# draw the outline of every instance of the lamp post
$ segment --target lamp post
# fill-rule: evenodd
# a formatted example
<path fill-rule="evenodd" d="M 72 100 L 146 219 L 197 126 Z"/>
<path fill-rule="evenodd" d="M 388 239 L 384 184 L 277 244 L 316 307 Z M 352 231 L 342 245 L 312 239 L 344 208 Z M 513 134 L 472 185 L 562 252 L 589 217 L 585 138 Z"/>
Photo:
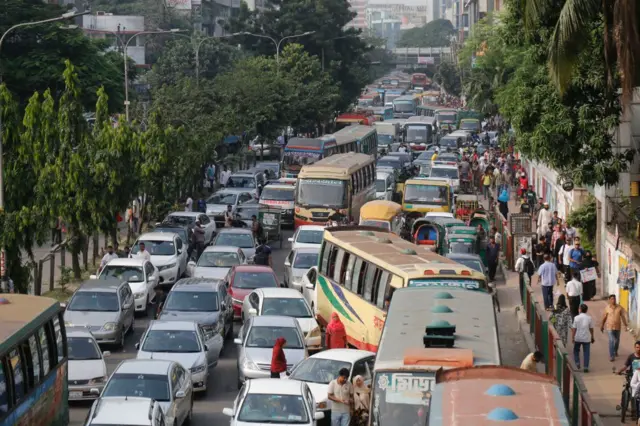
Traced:
<path fill-rule="evenodd" d="M 279 55 L 281 43 L 285 40 L 290 39 L 297 38 L 313 34 L 316 31 L 310 31 L 303 33 L 284 37 L 278 40 L 270 36 L 265 35 L 261 34 L 256 34 L 248 32 L 243 32 L 239 34 L 248 35 L 261 38 L 265 38 L 271 40 L 274 44 L 276 48 L 276 62 L 279 66 Z"/>
<path fill-rule="evenodd" d="M 58 17 L 37 21 L 28 22 L 17 24 L 7 29 L 0 38 L 0 51 L 5 37 L 11 32 L 19 28 L 55 22 L 70 19 L 91 13 L 88 11 L 77 13 L 74 11 L 67 12 Z M 2 106 L 0 103 L 0 212 L 4 212 L 4 193 L 3 170 L 3 146 L 2 113 Z M 5 287 L 7 280 L 6 281 L 5 264 L 5 255 L 4 246 L 0 251 L 0 278 L 2 281 L 2 286 Z M 0 85 L 2 82 L 2 76 L 0 72 Z"/>
<path fill-rule="evenodd" d="M 130 121 L 129 112 L 129 106 L 130 104 L 128 95 L 129 91 L 128 84 L 128 58 L 127 51 L 129 43 L 137 37 L 137 36 L 147 34 L 168 34 L 177 33 L 181 31 L 180 29 L 171 29 L 169 30 L 141 31 L 134 34 L 125 42 L 123 47 L 124 65 L 124 74 L 125 96 L 125 116 L 128 123 Z"/>

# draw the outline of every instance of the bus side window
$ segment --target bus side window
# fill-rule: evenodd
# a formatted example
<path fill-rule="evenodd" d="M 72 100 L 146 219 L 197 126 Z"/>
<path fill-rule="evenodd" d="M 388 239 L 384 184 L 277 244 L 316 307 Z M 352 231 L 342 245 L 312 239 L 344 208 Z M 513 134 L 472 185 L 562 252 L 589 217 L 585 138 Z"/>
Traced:
<path fill-rule="evenodd" d="M 363 297 L 367 302 L 372 302 L 372 292 L 375 278 L 379 270 L 378 268 L 371 264 L 369 264 L 367 268 L 367 272 L 365 278 L 365 282 L 364 293 Z"/>
<path fill-rule="evenodd" d="M 20 352 L 16 347 L 8 353 L 8 362 L 11 367 L 14 401 L 14 405 L 18 405 L 24 398 L 26 391 L 25 386 L 23 362 L 20 355 Z"/>
<path fill-rule="evenodd" d="M 329 261 L 332 244 L 327 242 L 324 242 L 322 246 L 322 253 L 320 259 L 321 261 L 318 269 L 322 273 L 326 275 L 327 275 L 327 269 Z"/>
<path fill-rule="evenodd" d="M 334 275 L 336 260 L 338 253 L 338 248 L 332 246 L 330 255 L 329 256 L 329 260 L 327 268 L 327 274 L 326 274 L 328 278 L 333 279 Z"/>
<path fill-rule="evenodd" d="M 347 274 L 348 266 L 350 259 L 350 253 L 346 252 L 344 252 L 343 258 L 341 264 L 339 281 L 338 281 L 340 285 L 345 286 L 346 283 L 345 280 Z"/>
<path fill-rule="evenodd" d="M 4 359 L 0 359 L 0 419 L 8 413 L 9 409 L 9 397 L 8 378 L 6 373 L 5 375 L 5 366 Z"/>
<path fill-rule="evenodd" d="M 40 343 L 40 347 L 42 355 L 42 363 L 43 377 L 46 377 L 52 367 L 51 364 L 51 360 L 53 357 L 51 354 L 51 347 L 52 349 L 51 341 L 47 337 L 47 325 L 44 326 L 38 329 L 38 338 Z"/>
<path fill-rule="evenodd" d="M 63 332 L 60 324 L 60 320 L 59 316 L 55 316 L 53 319 L 54 332 L 57 350 L 57 358 L 59 363 L 67 356 L 66 351 L 65 336 L 63 336 Z"/>
<path fill-rule="evenodd" d="M 349 258 L 346 270 L 345 283 L 345 287 L 350 290 L 352 290 L 353 280 L 353 275 L 354 265 L 356 260 L 356 256 L 354 255 L 349 255 Z"/>
<path fill-rule="evenodd" d="M 364 280 L 363 278 L 366 271 L 366 263 L 361 259 L 357 257 L 355 264 L 355 268 L 353 274 L 351 286 L 351 291 L 358 294 L 358 295 L 362 295 L 363 290 L 364 286 Z"/>
<path fill-rule="evenodd" d="M 342 249 L 336 248 L 334 249 L 337 254 L 334 259 L 332 267 L 330 266 L 333 272 L 331 277 L 337 284 L 344 285 L 343 281 L 340 280 L 342 273 L 342 266 L 345 253 Z"/>
<path fill-rule="evenodd" d="M 390 273 L 387 271 L 382 271 L 378 278 L 379 278 L 374 288 L 374 292 L 375 302 L 376 306 L 381 309 L 384 309 L 384 302 L 387 291 L 389 285 L 390 277 Z"/>

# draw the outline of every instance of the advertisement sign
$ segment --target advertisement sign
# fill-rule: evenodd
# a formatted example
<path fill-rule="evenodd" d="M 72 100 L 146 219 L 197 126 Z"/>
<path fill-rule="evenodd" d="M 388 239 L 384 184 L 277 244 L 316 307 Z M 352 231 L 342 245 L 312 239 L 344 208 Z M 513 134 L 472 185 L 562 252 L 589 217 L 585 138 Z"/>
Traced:
<path fill-rule="evenodd" d="M 176 10 L 191 10 L 192 6 L 191 0 L 166 0 L 167 7 Z"/>
<path fill-rule="evenodd" d="M 433 57 L 418 57 L 418 64 L 427 64 L 427 65 L 436 63 L 435 62 L 435 58 Z"/>

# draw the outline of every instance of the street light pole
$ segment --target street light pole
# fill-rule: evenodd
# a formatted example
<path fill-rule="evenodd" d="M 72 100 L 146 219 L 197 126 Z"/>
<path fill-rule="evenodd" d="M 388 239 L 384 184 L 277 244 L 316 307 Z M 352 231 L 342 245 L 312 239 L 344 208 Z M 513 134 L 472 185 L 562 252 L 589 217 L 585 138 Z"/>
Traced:
<path fill-rule="evenodd" d="M 254 36 L 254 37 L 265 38 L 271 40 L 274 44 L 276 48 L 276 63 L 278 67 L 279 72 L 279 55 L 281 43 L 285 40 L 289 39 L 303 37 L 315 33 L 315 31 L 309 31 L 304 33 L 284 37 L 278 40 L 270 36 L 261 34 L 256 34 L 247 32 L 243 32 L 239 34 Z"/>
<path fill-rule="evenodd" d="M 0 51 L 4 40 L 9 33 L 19 28 L 55 22 L 70 19 L 91 13 L 87 11 L 80 13 L 73 11 L 65 13 L 58 17 L 37 21 L 28 22 L 17 24 L 7 29 L 0 38 Z M 0 213 L 4 211 L 5 205 L 4 201 L 3 158 L 3 129 L 2 116 L 3 112 L 1 103 L 2 99 L 0 99 Z M 6 288 L 7 276 L 6 278 L 5 257 L 5 251 L 3 246 L 0 251 L 0 278 L 2 281 L 2 287 Z M 0 72 L 0 84 L 2 84 L 2 76 Z"/>

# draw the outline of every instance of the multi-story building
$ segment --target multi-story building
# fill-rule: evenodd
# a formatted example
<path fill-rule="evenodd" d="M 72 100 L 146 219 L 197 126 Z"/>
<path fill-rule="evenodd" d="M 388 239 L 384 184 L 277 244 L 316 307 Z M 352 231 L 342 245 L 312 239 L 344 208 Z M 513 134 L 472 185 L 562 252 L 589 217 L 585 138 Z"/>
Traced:
<path fill-rule="evenodd" d="M 385 47 L 388 49 L 394 49 L 400 36 L 402 22 L 393 15 L 383 10 L 368 8 L 367 11 L 367 21 L 368 33 L 371 35 L 385 40 Z"/>
<path fill-rule="evenodd" d="M 245 1 L 250 11 L 251 10 L 256 10 L 260 11 L 264 10 L 268 8 L 266 0 L 242 0 Z"/>
<path fill-rule="evenodd" d="M 80 26 L 88 37 L 95 38 L 110 40 L 113 49 L 120 50 L 133 34 L 140 32 L 145 30 L 144 17 L 140 16 L 115 15 L 99 11 L 91 15 L 84 15 L 81 17 Z M 127 55 L 135 62 L 137 66 L 146 66 L 145 44 L 144 35 L 133 38 L 127 48 Z"/>
<path fill-rule="evenodd" d="M 367 12 L 368 0 L 349 0 L 351 10 L 357 14 L 352 21 L 346 26 L 349 28 L 354 28 L 363 29 L 367 28 Z"/>

